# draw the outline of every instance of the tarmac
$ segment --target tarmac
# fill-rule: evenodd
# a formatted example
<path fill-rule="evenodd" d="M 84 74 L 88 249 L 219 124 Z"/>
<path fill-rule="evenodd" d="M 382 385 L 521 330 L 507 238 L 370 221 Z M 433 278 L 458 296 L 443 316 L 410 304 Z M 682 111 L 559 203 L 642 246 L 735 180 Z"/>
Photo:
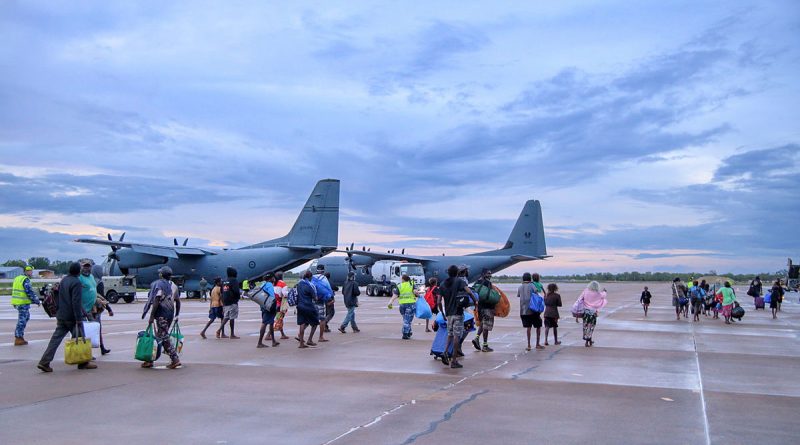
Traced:
<path fill-rule="evenodd" d="M 112 353 L 97 357 L 97 370 L 79 370 L 63 363 L 63 345 L 53 361 L 54 373 L 44 374 L 35 368 L 56 323 L 35 306 L 26 333 L 29 346 L 12 346 L 16 314 L 7 296 L 0 298 L 0 372 L 0 444 L 172 443 L 177 444 L 444 444 L 628 444 L 800 444 L 800 378 L 800 306 L 797 293 L 789 293 L 776 321 L 767 311 L 755 311 L 744 289 L 736 289 L 748 314 L 733 326 L 701 316 L 701 321 L 675 320 L 668 283 L 649 283 L 654 299 L 646 319 L 638 302 L 642 283 L 609 283 L 609 305 L 601 312 L 594 336 L 595 346 L 587 349 L 569 309 L 585 284 L 560 284 L 563 301 L 559 331 L 563 344 L 527 353 L 514 285 L 502 285 L 513 303 L 510 317 L 497 319 L 489 341 L 495 352 L 477 352 L 467 340 L 464 345 L 463 369 L 448 369 L 429 354 L 434 333 L 426 333 L 423 320 L 415 320 L 413 339 L 401 340 L 401 317 L 397 310 L 386 309 L 388 298 L 361 296 L 356 320 L 362 332 L 341 334 L 336 329 L 346 313 L 339 295 L 329 342 L 302 351 L 290 337 L 275 348 L 255 349 L 261 317 L 256 304 L 242 300 L 236 340 L 198 337 L 207 319 L 208 302 L 185 300 L 179 321 L 186 338 L 179 370 L 165 369 L 168 359 L 163 357 L 154 369 L 141 369 L 133 357 L 137 332 L 145 328 L 141 318 L 142 302 L 114 305 L 115 317 L 103 316 L 104 338 Z M 298 329 L 290 314 L 285 332 L 293 338 Z"/>

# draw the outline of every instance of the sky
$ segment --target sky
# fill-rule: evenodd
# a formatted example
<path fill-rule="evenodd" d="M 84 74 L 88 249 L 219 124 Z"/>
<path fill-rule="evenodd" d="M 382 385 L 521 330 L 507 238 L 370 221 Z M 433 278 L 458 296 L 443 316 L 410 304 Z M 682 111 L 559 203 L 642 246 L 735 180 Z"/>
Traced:
<path fill-rule="evenodd" d="M 174 236 L 196 246 L 239 247 L 278 237 L 287 232 L 316 181 L 325 178 L 341 179 L 340 245 L 370 246 L 373 250 L 405 248 L 409 254 L 462 254 L 503 246 L 526 199 L 541 201 L 550 260 L 513 266 L 507 272 L 537 271 L 550 274 L 635 271 L 772 272 L 785 268 L 787 257 L 799 257 L 800 183 L 800 3 L 793 1 L 671 1 L 392 2 L 12 1 L 0 5 L 0 260 L 45 256 L 52 259 L 103 258 L 106 248 L 71 242 L 78 236 L 126 235 L 126 241 L 171 244 Z"/>

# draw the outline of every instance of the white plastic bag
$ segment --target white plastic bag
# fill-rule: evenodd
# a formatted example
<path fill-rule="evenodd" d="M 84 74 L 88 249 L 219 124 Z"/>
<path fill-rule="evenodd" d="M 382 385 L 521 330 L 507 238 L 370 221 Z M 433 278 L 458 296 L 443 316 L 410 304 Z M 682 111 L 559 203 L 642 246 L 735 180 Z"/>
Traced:
<path fill-rule="evenodd" d="M 91 340 L 92 348 L 100 348 L 100 323 L 92 321 L 84 321 L 83 324 L 84 336 Z"/>

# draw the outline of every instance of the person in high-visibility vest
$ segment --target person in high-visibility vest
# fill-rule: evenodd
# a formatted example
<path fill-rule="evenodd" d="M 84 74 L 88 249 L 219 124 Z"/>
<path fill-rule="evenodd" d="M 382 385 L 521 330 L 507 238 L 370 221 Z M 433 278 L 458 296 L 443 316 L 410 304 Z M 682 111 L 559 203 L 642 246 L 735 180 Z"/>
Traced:
<path fill-rule="evenodd" d="M 393 308 L 393 302 L 397 299 L 399 303 L 399 310 L 403 318 L 402 339 L 407 340 L 411 338 L 412 334 L 412 323 L 415 315 L 416 303 L 418 296 L 418 292 L 415 288 L 408 275 L 403 274 L 401 284 L 394 289 L 393 296 L 388 305 L 389 310 Z"/>
<path fill-rule="evenodd" d="M 31 284 L 30 279 L 34 269 L 30 266 L 25 266 L 23 274 L 16 277 L 13 282 L 12 290 L 11 303 L 18 312 L 18 319 L 15 331 L 15 347 L 29 344 L 24 338 L 24 332 L 27 324 L 30 318 L 30 304 L 40 305 L 39 298 L 33 290 Z"/>

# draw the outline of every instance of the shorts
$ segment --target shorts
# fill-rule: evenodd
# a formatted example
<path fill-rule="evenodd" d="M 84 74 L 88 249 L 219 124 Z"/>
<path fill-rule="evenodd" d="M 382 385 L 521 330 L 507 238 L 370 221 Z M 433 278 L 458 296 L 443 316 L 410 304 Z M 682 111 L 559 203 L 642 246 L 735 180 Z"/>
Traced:
<path fill-rule="evenodd" d="M 528 328 L 532 327 L 537 328 L 541 328 L 542 324 L 541 313 L 537 312 L 532 313 L 527 315 L 521 315 L 521 319 L 522 321 L 523 327 Z"/>
<path fill-rule="evenodd" d="M 464 334 L 464 318 L 463 314 L 461 315 L 452 315 L 447 317 L 447 332 L 448 336 L 452 336 L 460 340 Z"/>
<path fill-rule="evenodd" d="M 326 320 L 326 304 L 322 303 L 315 303 L 316 308 L 318 316 L 318 321 L 322 321 Z"/>
<path fill-rule="evenodd" d="M 218 307 L 214 307 L 210 308 L 208 318 L 213 321 L 213 320 L 218 319 L 224 319 L 223 308 L 224 307 L 220 306 Z"/>
<path fill-rule="evenodd" d="M 547 328 L 557 328 L 558 326 L 558 318 L 552 317 L 544 317 L 544 326 Z"/>
<path fill-rule="evenodd" d="M 309 311 L 297 308 L 297 322 L 298 326 L 303 325 L 319 326 L 319 319 L 318 315 L 316 311 Z"/>
<path fill-rule="evenodd" d="M 495 317 L 495 312 L 494 308 L 484 308 L 479 310 L 480 320 L 480 325 L 484 331 L 492 331 Z"/>
<path fill-rule="evenodd" d="M 223 306 L 223 310 L 224 318 L 230 320 L 234 320 L 238 318 L 239 313 L 239 309 L 238 304 L 232 304 L 234 305 L 229 305 Z"/>
<path fill-rule="evenodd" d="M 261 312 L 262 322 L 263 324 L 267 324 L 268 325 L 274 323 L 276 314 L 276 312 L 271 312 L 262 310 Z"/>

